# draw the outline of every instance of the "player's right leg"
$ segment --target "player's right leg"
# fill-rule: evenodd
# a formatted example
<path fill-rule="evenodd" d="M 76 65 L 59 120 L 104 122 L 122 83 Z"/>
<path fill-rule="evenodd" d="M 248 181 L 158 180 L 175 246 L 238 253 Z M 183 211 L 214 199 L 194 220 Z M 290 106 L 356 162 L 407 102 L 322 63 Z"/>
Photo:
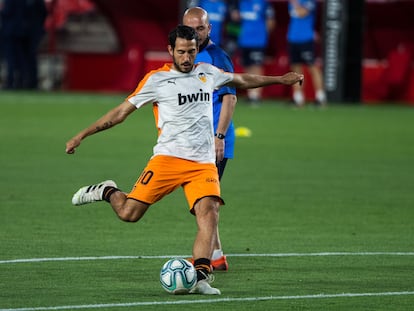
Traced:
<path fill-rule="evenodd" d="M 181 185 L 180 174 L 170 173 L 176 167 L 170 163 L 175 158 L 166 156 L 157 156 L 150 159 L 142 173 L 137 180 L 131 192 L 127 194 L 116 188 L 116 184 L 112 181 L 106 181 L 96 185 L 82 187 L 74 196 L 72 202 L 76 205 L 84 204 L 104 200 L 111 204 L 112 208 L 121 220 L 129 222 L 136 222 L 144 215 L 149 206 L 153 204 Z M 82 196 L 82 200 L 77 198 Z"/>
<path fill-rule="evenodd" d="M 106 199 L 111 205 L 112 208 L 117 215 L 120 219 L 126 222 L 137 222 L 146 212 L 150 205 L 146 203 L 132 199 L 128 199 L 127 195 L 123 192 L 119 191 L 115 191 L 108 197 Z"/>
<path fill-rule="evenodd" d="M 121 220 L 128 222 L 136 222 L 143 216 L 150 205 L 139 201 L 128 199 L 126 194 L 118 189 L 116 183 L 110 179 L 97 184 L 85 186 L 79 189 L 74 195 L 71 202 L 75 205 L 81 205 L 104 200 L 111 204 L 113 210 Z"/>
<path fill-rule="evenodd" d="M 72 200 L 72 204 L 75 205 L 81 205 L 103 200 L 103 193 L 105 188 L 108 187 L 112 187 L 116 188 L 117 186 L 115 182 L 111 180 L 107 180 L 100 183 L 92 185 L 85 186 L 81 188 L 73 195 Z"/>

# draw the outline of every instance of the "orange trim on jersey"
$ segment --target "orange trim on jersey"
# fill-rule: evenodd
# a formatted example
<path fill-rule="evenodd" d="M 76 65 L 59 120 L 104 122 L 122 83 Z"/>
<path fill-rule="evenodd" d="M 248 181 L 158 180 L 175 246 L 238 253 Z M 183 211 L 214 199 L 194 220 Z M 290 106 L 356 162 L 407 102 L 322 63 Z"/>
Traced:
<path fill-rule="evenodd" d="M 141 80 L 136 88 L 127 98 L 128 99 L 134 96 L 141 90 L 144 85 L 152 75 L 158 72 L 166 71 L 170 71 L 173 65 L 172 63 L 166 63 L 161 67 L 155 70 L 153 70 L 147 73 L 142 80 Z M 158 126 L 158 116 L 159 116 L 157 103 L 153 102 L 153 111 L 155 120 L 155 124 L 157 128 L 158 132 L 158 137 L 161 133 L 161 129 Z"/>
<path fill-rule="evenodd" d="M 134 96 L 141 90 L 143 86 L 152 75 L 158 72 L 165 71 L 170 71 L 172 67 L 172 63 L 166 63 L 161 67 L 155 70 L 153 70 L 147 73 L 142 80 L 141 80 L 136 88 L 127 98 L 128 99 Z"/>
<path fill-rule="evenodd" d="M 157 103 L 153 103 L 153 111 L 155 122 L 156 127 L 157 127 L 158 135 L 159 137 L 161 133 L 161 129 L 158 125 L 158 120 L 159 114 L 158 105 Z"/>

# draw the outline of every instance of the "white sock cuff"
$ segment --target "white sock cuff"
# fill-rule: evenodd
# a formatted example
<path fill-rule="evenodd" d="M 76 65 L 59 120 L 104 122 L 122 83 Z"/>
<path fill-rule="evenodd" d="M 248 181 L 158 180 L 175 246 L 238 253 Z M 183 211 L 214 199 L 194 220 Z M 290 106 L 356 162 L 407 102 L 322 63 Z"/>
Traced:
<path fill-rule="evenodd" d="M 324 91 L 322 90 L 317 90 L 315 96 L 318 101 L 325 102 L 326 100 L 326 95 Z"/>
<path fill-rule="evenodd" d="M 293 95 L 293 99 L 296 104 L 303 104 L 304 102 L 304 96 L 302 91 L 294 91 Z"/>
<path fill-rule="evenodd" d="M 220 249 L 216 249 L 213 251 L 212 260 L 215 260 L 221 258 L 223 255 L 223 251 Z"/>

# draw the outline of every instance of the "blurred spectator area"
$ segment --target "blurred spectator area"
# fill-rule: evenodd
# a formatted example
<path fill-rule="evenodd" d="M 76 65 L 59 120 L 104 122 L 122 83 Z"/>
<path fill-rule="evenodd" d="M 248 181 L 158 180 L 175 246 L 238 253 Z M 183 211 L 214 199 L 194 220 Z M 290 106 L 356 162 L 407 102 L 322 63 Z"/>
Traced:
<path fill-rule="evenodd" d="M 42 48 L 42 53 L 50 62 L 47 72 L 45 87 L 58 84 L 66 90 L 111 91 L 131 92 L 147 71 L 171 61 L 166 49 L 168 32 L 179 23 L 182 12 L 182 0 L 46 0 L 50 14 L 46 23 L 48 35 Z M 368 102 L 387 100 L 399 100 L 414 103 L 414 71 L 412 57 L 414 53 L 414 1 L 406 0 L 367 0 L 365 6 L 363 45 L 363 101 Z M 271 43 L 267 50 L 266 73 L 278 75 L 289 70 L 286 47 L 286 35 L 288 20 L 286 0 L 269 0 L 276 10 L 277 26 L 271 35 Z M 264 97 L 289 97 L 290 88 L 282 86 L 273 86 L 265 89 Z M 323 1 L 318 1 L 318 26 L 322 21 Z M 305 90 L 308 97 L 313 97 L 312 88 L 309 84 Z M 241 71 L 236 54 L 234 58 L 236 71 Z M 60 68 L 56 74 L 51 68 Z"/>

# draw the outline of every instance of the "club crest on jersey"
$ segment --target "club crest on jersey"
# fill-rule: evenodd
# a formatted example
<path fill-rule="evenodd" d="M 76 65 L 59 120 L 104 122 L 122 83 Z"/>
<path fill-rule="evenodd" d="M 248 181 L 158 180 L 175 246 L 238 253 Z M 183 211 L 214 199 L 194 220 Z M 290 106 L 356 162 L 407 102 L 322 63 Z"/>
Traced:
<path fill-rule="evenodd" d="M 199 73 L 198 75 L 198 79 L 204 83 L 206 83 L 207 79 L 207 75 L 206 77 L 205 73 Z"/>
<path fill-rule="evenodd" d="M 190 94 L 184 94 L 178 93 L 178 103 L 179 105 L 183 105 L 187 103 L 200 102 L 206 102 L 210 101 L 210 93 L 206 92 L 202 92 L 204 91 L 201 89 L 198 90 L 201 92 Z"/>

